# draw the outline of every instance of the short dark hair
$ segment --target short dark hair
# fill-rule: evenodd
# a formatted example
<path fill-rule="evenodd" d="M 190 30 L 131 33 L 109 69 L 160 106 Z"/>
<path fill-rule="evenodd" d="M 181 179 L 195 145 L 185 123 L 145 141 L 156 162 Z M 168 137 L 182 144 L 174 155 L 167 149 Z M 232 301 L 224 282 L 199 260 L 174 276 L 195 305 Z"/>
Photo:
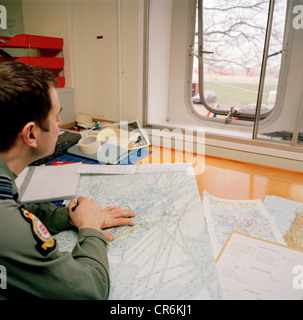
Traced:
<path fill-rule="evenodd" d="M 55 74 L 48 70 L 41 67 L 36 67 L 13 61 L 11 62 L 4 62 L 0 63 L 0 111 L 2 120 L 7 125 L 0 124 L 0 131 L 1 135 L 0 142 L 0 151 L 8 150 L 13 145 L 18 134 L 27 123 L 33 121 L 44 131 L 48 131 L 49 129 L 47 120 L 49 112 L 52 106 L 51 102 L 50 91 L 51 86 L 55 87 L 58 83 Z"/>

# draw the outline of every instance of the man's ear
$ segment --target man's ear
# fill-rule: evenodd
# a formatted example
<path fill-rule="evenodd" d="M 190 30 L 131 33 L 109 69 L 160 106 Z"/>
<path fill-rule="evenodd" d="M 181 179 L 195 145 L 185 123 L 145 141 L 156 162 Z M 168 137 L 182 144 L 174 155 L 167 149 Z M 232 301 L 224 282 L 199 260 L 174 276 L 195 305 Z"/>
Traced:
<path fill-rule="evenodd" d="M 28 145 L 29 147 L 36 148 L 37 146 L 37 140 L 38 126 L 34 123 L 36 122 L 28 122 L 22 129 L 19 133 L 19 136 L 22 140 L 24 144 Z"/>

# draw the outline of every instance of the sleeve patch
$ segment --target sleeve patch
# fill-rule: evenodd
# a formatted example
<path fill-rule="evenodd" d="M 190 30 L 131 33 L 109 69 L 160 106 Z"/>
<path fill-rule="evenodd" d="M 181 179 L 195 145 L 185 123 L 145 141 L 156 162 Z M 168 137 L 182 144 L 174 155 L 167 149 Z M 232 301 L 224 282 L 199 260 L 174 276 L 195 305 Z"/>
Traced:
<path fill-rule="evenodd" d="M 0 176 L 0 199 L 13 199 L 13 193 L 12 182 L 9 178 L 2 176 Z"/>
<path fill-rule="evenodd" d="M 36 249 L 44 256 L 48 255 L 50 252 L 54 250 L 56 246 L 56 242 L 47 229 L 42 223 L 35 215 L 21 207 L 20 210 L 23 216 L 27 222 L 31 223 L 31 226 L 34 237 L 37 242 Z"/>

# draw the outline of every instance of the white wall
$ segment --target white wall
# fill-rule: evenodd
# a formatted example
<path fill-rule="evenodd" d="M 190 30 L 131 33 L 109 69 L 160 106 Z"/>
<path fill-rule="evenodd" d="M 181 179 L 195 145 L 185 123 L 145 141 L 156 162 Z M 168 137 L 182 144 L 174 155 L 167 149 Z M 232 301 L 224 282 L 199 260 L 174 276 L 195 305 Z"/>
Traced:
<path fill-rule="evenodd" d="M 148 80 L 148 107 L 148 118 L 149 122 L 164 122 L 167 120 L 168 112 L 167 105 L 168 107 L 168 100 L 170 77 L 170 66 L 171 44 L 171 28 L 172 6 L 172 0 L 151 0 L 150 3 L 149 39 L 149 57 Z"/>
<path fill-rule="evenodd" d="M 22 0 L 23 8 L 25 33 L 48 36 L 64 37 L 64 48 L 66 87 L 74 87 L 74 96 L 75 112 L 91 113 L 92 117 L 115 121 L 119 121 L 119 75 L 118 52 L 118 0 L 63 0 L 57 1 L 51 0 Z M 142 17 L 143 11 L 142 0 L 121 0 L 121 59 L 122 63 L 121 114 L 121 120 L 130 120 L 137 119 L 141 122 L 142 112 L 142 74 L 143 66 L 138 62 L 142 62 L 143 51 L 142 47 L 143 43 L 143 21 Z M 96 38 L 102 35 L 103 39 Z"/>
<path fill-rule="evenodd" d="M 7 28 L 5 29 L 0 28 L 0 35 L 3 36 L 13 36 L 17 34 L 24 33 L 23 13 L 22 10 L 22 0 L 13 0 L 15 1 L 7 0 L 1 0 L 0 4 L 4 6 L 6 9 L 7 17 L 6 21 L 7 25 Z M 23 50 L 23 49 L 6 48 L 4 51 L 13 56 L 19 56 L 23 54 L 28 54 L 28 49 Z"/>
<path fill-rule="evenodd" d="M 3 36 L 12 36 L 24 32 L 23 16 L 22 11 L 22 0 L 1 0 L 1 5 L 2 5 L 6 8 L 7 14 L 7 29 L 4 29 L 0 28 L 0 35 Z"/>

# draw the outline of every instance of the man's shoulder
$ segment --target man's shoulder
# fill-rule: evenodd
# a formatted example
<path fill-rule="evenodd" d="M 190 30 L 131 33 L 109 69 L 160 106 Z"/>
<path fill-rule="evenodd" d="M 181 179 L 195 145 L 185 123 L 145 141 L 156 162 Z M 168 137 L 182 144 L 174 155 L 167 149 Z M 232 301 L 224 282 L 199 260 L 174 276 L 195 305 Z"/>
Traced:
<path fill-rule="evenodd" d="M 13 199 L 13 183 L 11 179 L 8 176 L 4 175 L 0 175 L 0 200 L 3 199 Z"/>
<path fill-rule="evenodd" d="M 8 176 L 0 174 L 0 212 L 1 224 L 5 225 L 5 220 L 10 216 L 9 220 L 10 219 L 12 218 L 11 214 L 12 213 L 16 212 L 20 213 L 20 205 L 16 200 L 14 194 L 14 182 Z M 20 216 L 20 214 L 17 215 Z"/>

